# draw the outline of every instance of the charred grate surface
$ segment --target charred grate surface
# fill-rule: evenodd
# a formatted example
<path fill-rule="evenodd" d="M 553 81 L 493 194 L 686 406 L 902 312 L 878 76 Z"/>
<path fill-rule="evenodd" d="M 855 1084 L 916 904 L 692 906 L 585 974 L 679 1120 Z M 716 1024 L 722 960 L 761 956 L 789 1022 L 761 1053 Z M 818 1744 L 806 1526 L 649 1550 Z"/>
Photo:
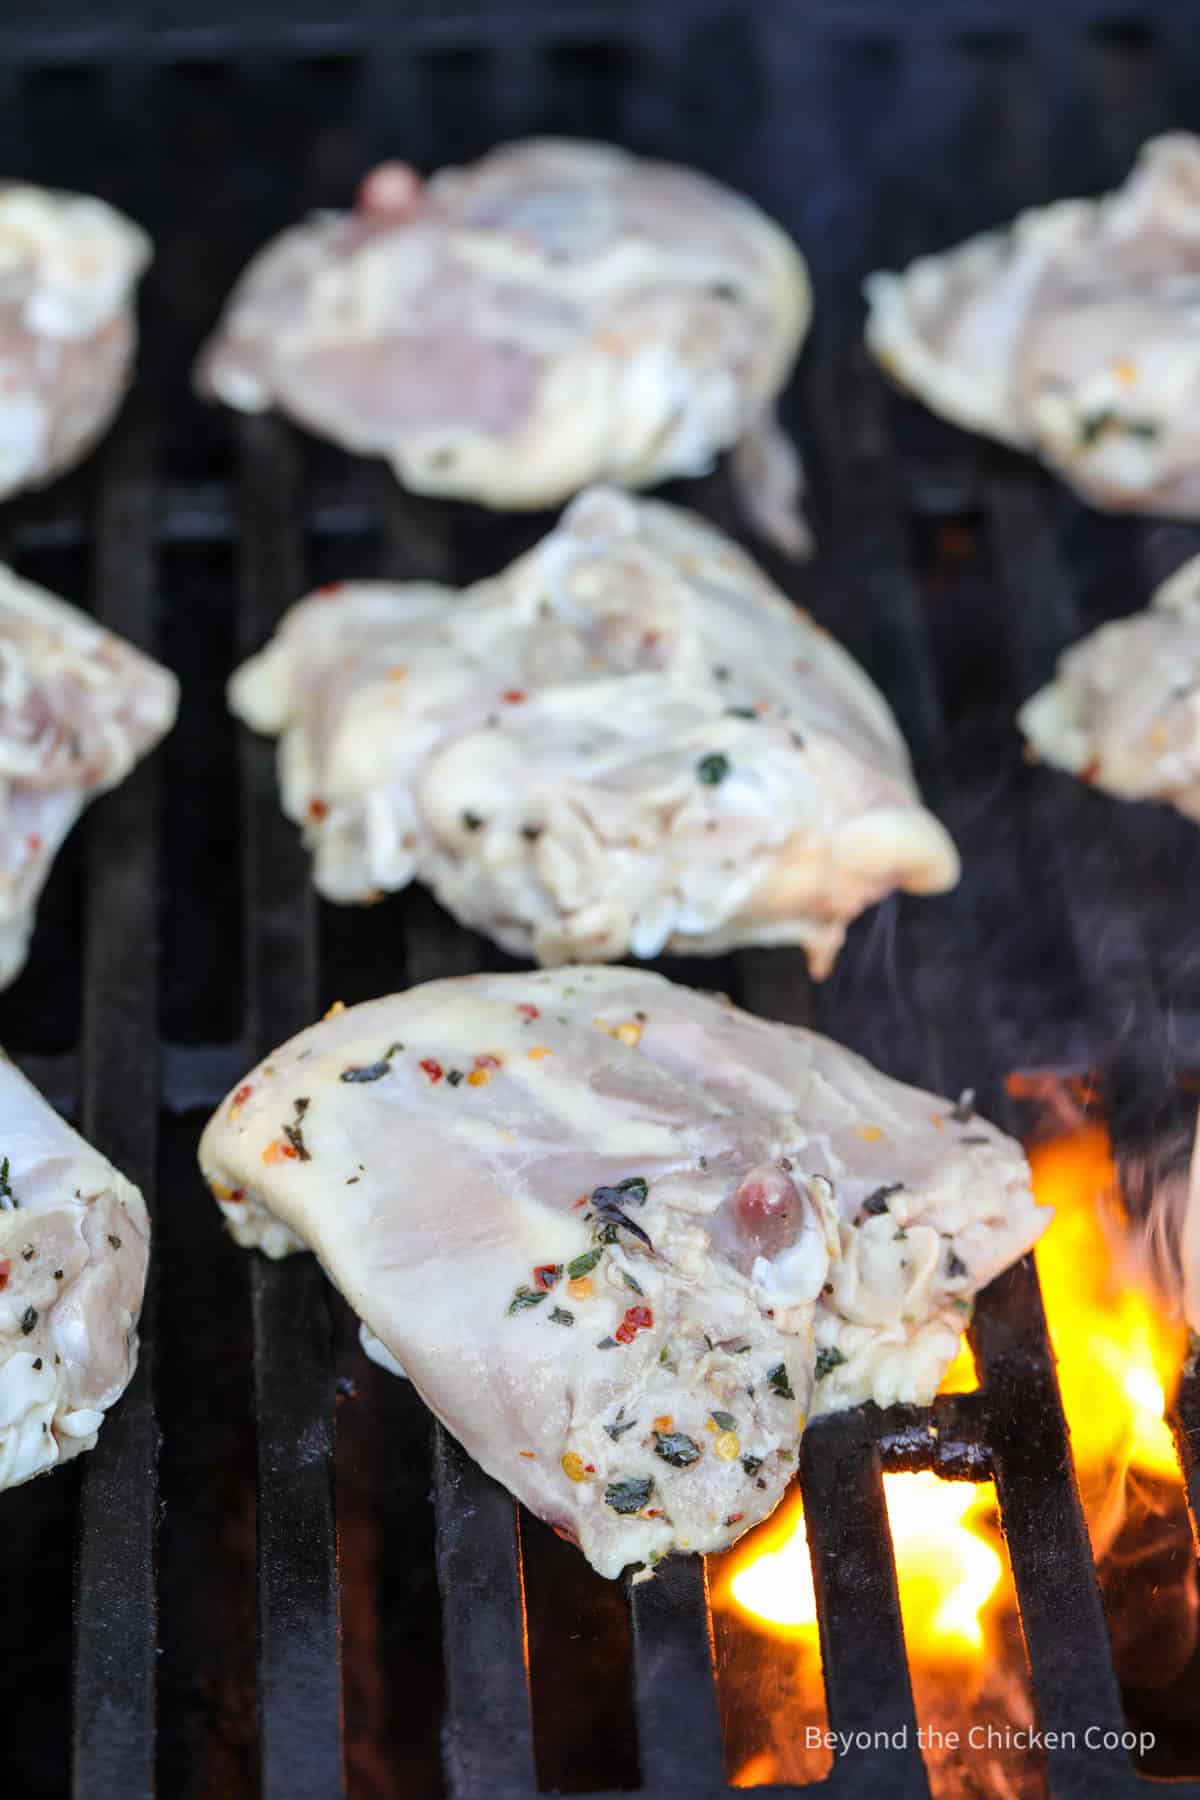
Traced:
<path fill-rule="evenodd" d="M 897 708 L 927 793 L 963 847 L 964 884 L 943 901 L 891 901 L 856 927 L 832 981 L 814 992 L 798 956 L 778 951 L 665 968 L 771 1016 L 817 1024 L 899 1075 L 953 1092 L 972 1083 L 984 1108 L 1011 1127 L 1007 1071 L 1120 1066 L 1156 1100 L 1180 1067 L 1200 1068 L 1200 834 L 1166 810 L 1119 806 L 1021 760 L 1011 715 L 1064 646 L 1100 620 L 1133 610 L 1200 539 L 1194 530 L 1090 515 L 1029 464 L 943 426 L 887 392 L 861 350 L 860 277 L 1050 198 L 1113 184 L 1146 134 L 1173 124 L 1200 128 L 1200 56 L 1184 6 L 820 1 L 798 13 L 782 1 L 463 8 L 361 5 L 194 9 L 178 0 L 105 18 L 14 0 L 0 25 L 0 165 L 7 174 L 102 192 L 151 226 L 160 250 L 145 292 L 142 377 L 118 432 L 79 476 L 0 510 L 2 554 L 173 662 L 185 681 L 183 724 L 161 754 L 92 813 L 54 872 L 28 972 L 0 1002 L 3 1040 L 47 1093 L 154 1196 L 157 1246 L 139 1375 L 84 1466 L 2 1498 L 10 1551 L 0 1656 L 22 1679 L 29 1715 L 1 1753 L 7 1791 L 88 1799 L 209 1796 L 522 1796 L 563 1783 L 532 1728 L 548 1666 L 597 1683 L 637 1741 L 644 1792 L 691 1795 L 725 1792 L 704 1564 L 682 1560 L 614 1602 L 436 1428 L 407 1389 L 364 1371 L 314 1265 L 269 1266 L 231 1250 L 191 1168 L 198 1123 L 252 1060 L 331 1003 L 501 961 L 416 892 L 361 914 L 316 905 L 303 852 L 278 811 L 271 748 L 236 734 L 219 700 L 227 671 L 305 587 L 352 574 L 468 580 L 497 569 L 549 523 L 406 498 L 385 475 L 266 421 L 238 422 L 196 406 L 185 391 L 188 359 L 248 252 L 306 206 L 341 203 L 370 158 L 399 152 L 430 166 L 535 129 L 587 132 L 698 164 L 747 189 L 795 232 L 814 268 L 818 323 L 788 407 L 809 463 L 822 557 L 799 575 L 763 560 L 865 663 Z M 1023 1264 L 988 1290 L 973 1328 L 981 1388 L 917 1412 L 863 1410 L 815 1425 L 802 1453 L 831 1729 L 916 1734 L 880 1475 L 892 1467 L 996 1479 L 1041 1728 L 1121 1727 L 1121 1708 L 1032 1266 Z M 1149 1787 L 1120 1751 L 1051 1750 L 1048 1787 L 1061 1800 L 1126 1800 Z M 834 1795 L 924 1796 L 928 1777 L 915 1750 L 843 1756 L 821 1787 Z M 1195 1519 L 1200 1383 L 1185 1375 L 1174 1421 Z M 676 493 L 733 530 L 738 524 L 721 471 Z M 574 1647 L 591 1632 L 626 1657 L 628 1692 Z M 75 1560 L 74 1643 L 46 1626 L 71 1600 L 67 1546 Z"/>

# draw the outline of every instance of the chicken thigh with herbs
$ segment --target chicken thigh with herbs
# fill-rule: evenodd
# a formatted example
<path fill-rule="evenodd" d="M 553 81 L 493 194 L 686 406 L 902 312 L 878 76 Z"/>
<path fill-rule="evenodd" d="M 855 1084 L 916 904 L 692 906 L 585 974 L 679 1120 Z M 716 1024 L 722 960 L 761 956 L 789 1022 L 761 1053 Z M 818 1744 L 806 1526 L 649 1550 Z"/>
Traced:
<path fill-rule="evenodd" d="M 1037 1239 L 1051 1215 L 1035 1204 L 1021 1148 L 971 1111 L 885 1078 L 860 1058 L 809 1031 L 768 1023 L 645 971 L 587 966 L 543 973 L 458 977 L 332 1014 L 269 1056 L 214 1114 L 201 1141 L 200 1166 L 237 1241 L 276 1257 L 311 1247 L 362 1321 L 366 1346 L 389 1367 L 401 1367 L 468 1453 L 609 1576 L 677 1549 L 722 1549 L 774 1508 L 792 1473 L 807 1416 L 864 1400 L 928 1402 L 954 1353 L 975 1292 Z"/>
<path fill-rule="evenodd" d="M 1175 132 L 1148 142 L 1125 186 L 1101 200 L 1068 200 L 1022 214 L 1010 228 L 985 233 L 948 252 L 921 258 L 902 274 L 878 273 L 868 280 L 868 343 L 887 371 L 944 417 L 1036 453 L 1095 506 L 1197 518 L 1200 507 L 1200 138 Z"/>
<path fill-rule="evenodd" d="M 1019 724 L 1038 756 L 1121 798 L 1168 801 L 1188 816 L 1200 822 L 1200 556 L 1187 561 L 1157 592 L 1144 612 L 1103 625 L 1060 657 L 1055 679 L 1026 702 L 1019 715 Z"/>
<path fill-rule="evenodd" d="M 596 489 L 574 501 L 555 530 L 501 575 L 458 594 L 426 584 L 337 583 L 293 607 L 266 649 L 239 670 L 230 687 L 233 710 L 257 730 L 279 735 L 284 810 L 307 827 L 319 890 L 334 901 L 364 901 L 422 878 L 450 911 L 515 953 L 547 963 L 657 955 L 662 949 L 714 953 L 742 944 L 803 944 L 816 974 L 828 971 L 851 918 L 896 887 L 927 894 L 953 886 L 959 869 L 951 839 L 919 802 L 903 740 L 883 697 L 832 637 L 784 599 L 739 548 L 684 510 Z"/>
<path fill-rule="evenodd" d="M 811 303 L 804 263 L 786 235 L 747 200 L 695 171 L 640 159 L 609 145 L 543 138 L 504 146 L 466 167 L 444 169 L 425 182 L 403 164 L 384 165 L 367 177 L 352 214 L 324 213 L 287 230 L 253 259 L 198 365 L 200 390 L 248 413 L 274 407 L 352 450 L 386 457 L 403 483 L 418 492 L 459 496 L 500 508 L 550 507 L 597 479 L 635 487 L 708 470 L 718 451 L 740 444 L 735 469 L 759 525 L 793 553 L 804 547 L 797 457 L 774 423 L 772 410 L 807 328 Z"/>
<path fill-rule="evenodd" d="M 0 1055 L 0 1489 L 19 1484 L 94 1446 L 103 1417 L 128 1385 L 137 1362 L 137 1324 L 146 1278 L 150 1221 L 141 1193 L 63 1121 L 7 1059 Z"/>
<path fill-rule="evenodd" d="M 129 383 L 136 346 L 135 286 L 152 255 L 148 238 L 131 221 L 98 199 L 14 184 L 0 186 L 0 499 L 26 486 L 40 486 L 80 460 L 108 425 Z"/>
<path fill-rule="evenodd" d="M 37 901 L 59 847 L 91 796 L 118 784 L 173 725 L 177 702 L 176 679 L 166 670 L 71 606 L 0 565 L 0 987 L 12 982 L 25 962 Z"/>

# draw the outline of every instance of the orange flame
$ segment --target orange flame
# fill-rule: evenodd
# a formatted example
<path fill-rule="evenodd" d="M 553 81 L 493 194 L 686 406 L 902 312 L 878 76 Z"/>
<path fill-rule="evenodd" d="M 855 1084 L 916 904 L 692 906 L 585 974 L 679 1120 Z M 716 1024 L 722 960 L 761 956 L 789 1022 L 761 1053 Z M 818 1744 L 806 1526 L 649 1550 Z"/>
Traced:
<path fill-rule="evenodd" d="M 1186 1330 L 1161 1319 L 1144 1296 L 1122 1285 L 1101 1212 L 1116 1183 L 1109 1138 L 1101 1125 L 1090 1125 L 1035 1149 L 1030 1158 L 1036 1197 L 1056 1208 L 1056 1218 L 1037 1248 L 1036 1257 L 1077 1469 L 1094 1546 L 1099 1555 L 1110 1544 L 1123 1518 L 1126 1478 L 1131 1469 L 1180 1482 L 1178 1463 L 1162 1412 L 1186 1349 Z M 915 1665 L 980 1660 L 984 1647 L 988 1602 L 1011 1604 L 1011 1590 L 997 1546 L 993 1484 L 951 1483 L 924 1472 L 883 1478 L 909 1652 Z M 759 1532 L 720 1587 L 745 1615 L 780 1636 L 816 1640 L 816 1607 L 802 1508 L 796 1496 L 769 1535 Z M 965 1341 L 941 1391 L 963 1391 L 976 1385 L 974 1364 Z"/>

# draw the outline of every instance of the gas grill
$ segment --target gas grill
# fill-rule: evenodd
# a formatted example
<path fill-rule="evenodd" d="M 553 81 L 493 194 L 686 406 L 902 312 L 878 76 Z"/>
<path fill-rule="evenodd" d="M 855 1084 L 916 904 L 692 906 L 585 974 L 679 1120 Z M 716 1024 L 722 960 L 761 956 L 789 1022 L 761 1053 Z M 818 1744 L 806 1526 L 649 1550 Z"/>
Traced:
<path fill-rule="evenodd" d="M 1019 1131 L 1009 1071 L 1100 1072 L 1131 1129 L 1171 1105 L 1179 1072 L 1200 1067 L 1200 833 L 1168 809 L 1121 805 L 1022 759 L 1012 715 L 1064 646 L 1103 619 L 1133 611 L 1200 540 L 1193 528 L 1094 515 L 1028 461 L 956 432 L 890 392 L 862 350 L 860 277 L 1057 196 L 1114 186 L 1145 137 L 1172 124 L 1200 130 L 1200 45 L 1188 5 L 850 0 L 674 0 L 481 6 L 364 1 L 83 7 L 10 0 L 0 27 L 0 170 L 105 195 L 155 234 L 139 380 L 116 431 L 79 474 L 0 510 L 0 554 L 174 665 L 185 685 L 180 725 L 162 751 L 91 812 L 55 868 L 26 974 L 0 1001 L 0 1038 L 43 1089 L 148 1194 L 156 1232 L 140 1369 L 89 1457 L 0 1499 L 7 1548 L 0 1659 L 6 1677 L 5 1792 L 86 1800 L 330 1800 L 339 1794 L 511 1800 L 546 1789 L 702 1799 L 726 1788 L 704 1560 L 679 1557 L 644 1584 L 607 1585 L 474 1466 L 404 1384 L 363 1363 L 345 1310 L 310 1258 L 274 1265 L 232 1247 L 193 1167 L 199 1123 L 250 1063 L 327 1008 L 447 974 L 511 965 L 414 890 L 366 911 L 318 904 L 298 836 L 279 811 L 271 747 L 235 729 L 222 704 L 224 678 L 301 592 L 327 579 L 379 575 L 465 582 L 501 568 L 550 522 L 402 495 L 387 473 L 265 419 L 240 420 L 196 404 L 186 387 L 189 359 L 248 253 L 311 206 L 344 204 L 363 169 L 387 154 L 432 167 L 536 130 L 595 135 L 696 165 L 744 189 L 793 232 L 813 266 L 817 322 L 784 415 L 806 453 L 820 557 L 799 572 L 749 547 L 863 662 L 895 707 L 926 795 L 960 842 L 962 886 L 939 900 L 892 899 L 855 924 L 832 979 L 812 986 L 799 951 L 661 963 L 765 1015 L 823 1028 L 897 1076 L 953 1093 L 971 1084 L 989 1115 Z M 800 1455 L 831 1729 L 908 1735 L 908 1750 L 852 1750 L 819 1787 L 831 1796 L 926 1796 L 881 1484 L 885 1467 L 995 1478 L 1040 1728 L 1078 1737 L 1045 1755 L 1056 1800 L 1123 1800 L 1150 1790 L 1123 1750 L 1086 1747 L 1085 1726 L 1119 1734 L 1123 1715 L 1033 1267 L 1027 1258 L 982 1296 L 972 1333 L 981 1387 L 920 1412 L 867 1408 L 816 1423 Z M 1174 1421 L 1194 1520 L 1200 1503 L 1200 1377 L 1185 1374 Z M 670 493 L 741 533 L 724 469 Z"/>

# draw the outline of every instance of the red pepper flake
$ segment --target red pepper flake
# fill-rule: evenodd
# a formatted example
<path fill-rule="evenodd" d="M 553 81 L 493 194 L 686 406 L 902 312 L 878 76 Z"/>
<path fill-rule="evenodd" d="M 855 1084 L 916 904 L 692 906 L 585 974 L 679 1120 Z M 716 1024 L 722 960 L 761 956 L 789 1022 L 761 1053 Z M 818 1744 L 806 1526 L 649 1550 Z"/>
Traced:
<path fill-rule="evenodd" d="M 8 1281 L 11 1268 L 11 1260 L 0 1260 L 0 1292 L 4 1289 Z"/>
<path fill-rule="evenodd" d="M 230 1108 L 231 1112 L 238 1110 L 248 1101 L 252 1094 L 253 1090 L 252 1084 L 247 1083 L 238 1088 L 233 1095 Z"/>
<path fill-rule="evenodd" d="M 504 703 L 509 704 L 519 704 L 525 702 L 527 696 L 524 690 L 512 689 L 504 692 L 501 697 Z"/>
<path fill-rule="evenodd" d="M 317 595 L 325 597 L 333 596 L 342 591 L 344 584 L 340 581 L 332 581 L 317 588 L 315 591 Z"/>
<path fill-rule="evenodd" d="M 244 1201 L 245 1197 L 245 1190 L 241 1188 L 237 1188 L 230 1191 L 227 1197 L 228 1203 L 240 1203 Z"/>
<path fill-rule="evenodd" d="M 540 1010 L 537 1006 L 530 1003 L 518 1003 L 516 1010 L 526 1019 L 531 1021 L 540 1017 Z"/>
<path fill-rule="evenodd" d="M 535 1288 L 544 1292 L 548 1291 L 554 1287 L 560 1278 L 562 1271 L 562 1265 L 552 1264 L 550 1265 L 538 1265 L 533 1270 L 533 1280 Z"/>
<path fill-rule="evenodd" d="M 648 1508 L 644 1510 L 641 1516 L 645 1518 L 654 1518 L 663 1516 L 663 1508 Z"/>
<path fill-rule="evenodd" d="M 311 821 L 318 822 L 322 821 L 328 816 L 329 810 L 328 804 L 319 798 L 315 798 L 309 802 L 307 809 L 307 816 Z"/>
<path fill-rule="evenodd" d="M 421 1059 L 419 1066 L 433 1085 L 443 1078 L 444 1072 L 441 1064 L 433 1059 Z"/>
<path fill-rule="evenodd" d="M 33 854 L 39 853 L 43 846 L 43 838 L 38 834 L 34 833 L 29 835 L 26 840 L 28 850 Z"/>
<path fill-rule="evenodd" d="M 619 1343 L 626 1344 L 632 1342 L 638 1330 L 647 1329 L 653 1326 L 653 1314 L 650 1308 L 643 1306 L 634 1306 L 627 1310 L 621 1323 L 616 1329 L 614 1335 Z"/>
<path fill-rule="evenodd" d="M 738 1511 L 729 1514 L 725 1520 L 725 1526 L 729 1527 L 743 1520 L 744 1516 L 743 1512 Z"/>
<path fill-rule="evenodd" d="M 577 1198 L 572 1204 L 572 1210 L 576 1210 L 581 1208 L 588 1204 L 591 1198 L 590 1193 L 584 1193 Z"/>
<path fill-rule="evenodd" d="M 484 1053 L 474 1057 L 474 1067 L 478 1069 L 495 1070 L 502 1066 L 500 1058 L 490 1053 Z"/>
<path fill-rule="evenodd" d="M 1080 778 L 1085 782 L 1092 782 L 1100 775 L 1101 763 L 1099 756 L 1094 756 L 1079 771 Z"/>
<path fill-rule="evenodd" d="M 267 1164 L 276 1164 L 282 1160 L 298 1160 L 298 1152 L 292 1144 L 280 1139 L 275 1139 L 268 1143 L 262 1152 L 262 1161 Z"/>

